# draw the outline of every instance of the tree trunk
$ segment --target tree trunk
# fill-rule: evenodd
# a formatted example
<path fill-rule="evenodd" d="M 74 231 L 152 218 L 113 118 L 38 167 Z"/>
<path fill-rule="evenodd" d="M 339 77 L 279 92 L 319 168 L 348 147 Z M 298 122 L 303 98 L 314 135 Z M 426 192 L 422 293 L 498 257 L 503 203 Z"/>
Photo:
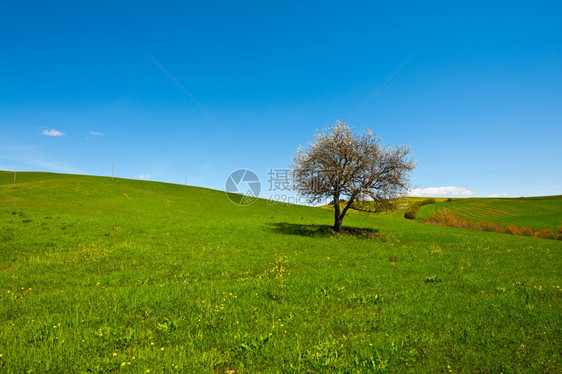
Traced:
<path fill-rule="evenodd" d="M 352 195 L 346 204 L 342 212 L 340 209 L 339 198 L 339 197 L 334 199 L 335 223 L 334 221 L 334 223 L 333 230 L 337 232 L 341 232 L 343 219 L 345 215 L 351 206 L 356 196 Z"/>
<path fill-rule="evenodd" d="M 335 217 L 334 223 L 333 230 L 337 232 L 341 232 L 342 221 L 342 217 L 340 217 L 340 207 L 339 196 L 335 196 L 334 199 L 334 219 Z"/>
<path fill-rule="evenodd" d="M 342 217 L 338 217 L 340 218 L 336 218 L 335 221 L 333 229 L 336 232 L 341 232 L 342 227 L 342 223 L 343 219 Z"/>

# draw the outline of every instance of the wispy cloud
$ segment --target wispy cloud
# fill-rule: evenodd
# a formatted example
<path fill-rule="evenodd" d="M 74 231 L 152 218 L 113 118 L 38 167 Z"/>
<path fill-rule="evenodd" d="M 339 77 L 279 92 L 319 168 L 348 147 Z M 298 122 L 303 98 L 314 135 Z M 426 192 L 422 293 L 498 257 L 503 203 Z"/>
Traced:
<path fill-rule="evenodd" d="M 52 136 L 54 137 L 62 136 L 66 135 L 62 132 L 54 129 L 48 130 L 47 131 L 46 129 L 42 131 L 42 135 L 47 136 Z"/>
<path fill-rule="evenodd" d="M 89 135 L 96 136 L 103 136 L 104 134 L 100 132 L 92 131 L 91 132 L 90 130 Z"/>
<path fill-rule="evenodd" d="M 138 176 L 135 176 L 135 178 L 143 180 L 147 180 L 152 178 L 154 176 L 147 174 L 142 174 Z"/>
<path fill-rule="evenodd" d="M 60 160 L 47 153 L 43 150 L 31 145 L 23 143 L 16 139 L 0 135 L 0 161 L 5 160 L 1 163 L 10 165 L 8 170 L 13 170 L 14 166 L 19 170 L 27 170 L 40 171 L 57 172 L 73 174 L 86 174 L 83 170 L 75 168 L 70 160 Z"/>
<path fill-rule="evenodd" d="M 12 161 L 19 163 L 24 165 L 33 167 L 32 171 L 33 170 L 37 170 L 37 167 L 44 169 L 46 171 L 52 171 L 65 173 L 76 174 L 84 174 L 84 172 L 78 169 L 55 163 L 32 157 L 25 156 L 13 157 L 7 157 L 0 155 L 0 159 Z M 37 171 L 42 171 L 41 169 Z"/>
<path fill-rule="evenodd" d="M 440 187 L 429 187 L 421 189 L 417 188 L 410 190 L 408 193 L 409 196 L 469 196 L 473 195 L 473 191 L 463 187 L 445 186 Z"/>
<path fill-rule="evenodd" d="M 506 197 L 508 196 L 507 193 L 496 193 L 488 195 L 488 197 Z"/>

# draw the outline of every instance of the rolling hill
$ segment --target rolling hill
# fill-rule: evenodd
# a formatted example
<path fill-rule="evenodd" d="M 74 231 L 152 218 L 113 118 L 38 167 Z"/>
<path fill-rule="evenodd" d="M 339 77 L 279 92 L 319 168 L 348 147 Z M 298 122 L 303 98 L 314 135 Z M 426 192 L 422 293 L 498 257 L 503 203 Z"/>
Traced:
<path fill-rule="evenodd" d="M 262 199 L 244 208 L 231 203 L 223 192 L 164 183 L 49 173 L 19 173 L 17 187 L 12 189 L 12 173 L 0 172 L 0 372 L 132 372 L 155 373 L 194 372 L 240 373 L 271 372 L 560 372 L 562 365 L 562 292 L 561 285 L 562 242 L 428 225 L 383 214 L 350 213 L 343 225 L 355 228 L 337 236 L 325 227 L 332 223 L 332 212 L 321 208 L 268 203 Z M 532 200 L 526 205 L 517 206 L 517 219 L 540 220 L 547 225 L 557 225 L 552 219 L 540 218 L 538 204 L 560 204 L 553 200 Z M 483 209 L 480 214 L 505 214 Z"/>
<path fill-rule="evenodd" d="M 483 198 L 455 199 L 450 202 L 439 202 L 421 207 L 418 214 L 418 218 L 423 219 L 428 217 L 437 212 L 445 210 L 456 216 L 475 221 L 480 221 L 497 222 L 505 226 L 510 224 L 521 225 L 532 227 L 538 230 L 547 228 L 556 231 L 557 227 L 562 227 L 562 196 L 546 196 L 544 197 L 508 198 Z"/>

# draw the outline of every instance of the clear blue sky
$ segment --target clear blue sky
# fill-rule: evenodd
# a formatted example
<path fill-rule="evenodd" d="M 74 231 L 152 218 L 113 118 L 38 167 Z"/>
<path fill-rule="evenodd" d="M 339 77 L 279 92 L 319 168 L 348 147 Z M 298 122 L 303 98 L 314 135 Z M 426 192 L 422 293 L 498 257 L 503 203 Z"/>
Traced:
<path fill-rule="evenodd" d="M 368 126 L 389 145 L 408 143 L 418 164 L 411 181 L 420 194 L 454 193 L 474 196 L 505 195 L 509 196 L 562 194 L 562 2 L 539 2 L 331 2 L 127 2 L 58 2 L 2 1 L 0 7 L 0 170 L 29 170 L 110 175 L 113 163 L 117 177 L 141 178 L 182 184 L 186 175 L 188 184 L 223 190 L 228 173 L 239 168 L 252 168 L 265 184 L 269 168 L 286 169 L 297 146 L 311 141 L 316 130 L 347 119 L 374 91 L 381 90 L 349 121 L 359 132 Z M 156 65 L 151 55 L 251 154 L 251 158 Z M 389 77 L 406 61 L 406 65 L 388 81 Z"/>

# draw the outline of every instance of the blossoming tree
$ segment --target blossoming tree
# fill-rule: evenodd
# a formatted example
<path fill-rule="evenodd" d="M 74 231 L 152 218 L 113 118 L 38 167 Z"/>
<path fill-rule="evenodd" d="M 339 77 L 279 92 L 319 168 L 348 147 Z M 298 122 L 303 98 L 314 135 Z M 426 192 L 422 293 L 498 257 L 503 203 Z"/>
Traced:
<path fill-rule="evenodd" d="M 330 198 L 334 208 L 334 231 L 341 232 L 342 222 L 347 212 L 358 201 L 370 200 L 378 204 L 386 204 L 392 199 L 402 195 L 407 191 L 410 173 L 415 166 L 415 162 L 409 157 L 410 151 L 408 146 L 385 147 L 380 144 L 380 138 L 373 135 L 369 128 L 363 134 L 355 135 L 347 123 L 338 121 L 332 128 L 315 134 L 315 140 L 306 147 L 300 147 L 293 157 L 292 174 L 294 188 L 311 203 L 318 203 Z"/>

